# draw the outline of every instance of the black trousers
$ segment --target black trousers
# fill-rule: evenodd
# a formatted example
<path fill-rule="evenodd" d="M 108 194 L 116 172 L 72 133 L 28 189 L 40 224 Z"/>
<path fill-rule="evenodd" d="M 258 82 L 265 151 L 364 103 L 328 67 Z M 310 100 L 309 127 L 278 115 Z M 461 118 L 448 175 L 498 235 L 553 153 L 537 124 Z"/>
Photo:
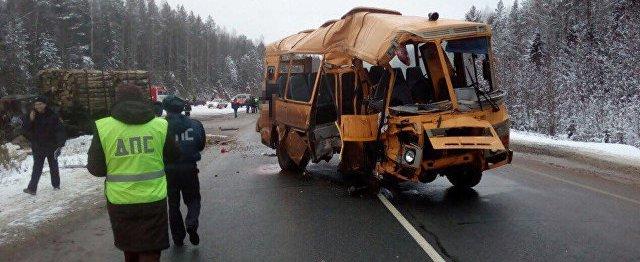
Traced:
<path fill-rule="evenodd" d="M 141 252 L 134 252 L 124 251 L 125 262 L 155 262 L 160 261 L 161 253 L 161 251 Z"/>
<path fill-rule="evenodd" d="M 53 188 L 59 188 L 60 186 L 59 168 L 57 159 L 55 157 L 55 150 L 50 152 L 33 152 L 33 158 L 34 162 L 33 166 L 31 179 L 28 186 L 28 190 L 36 191 L 42 172 L 44 164 L 45 158 L 47 159 L 50 170 L 51 181 Z"/>
<path fill-rule="evenodd" d="M 198 175 L 199 170 L 194 166 L 185 166 L 166 170 L 167 175 L 168 187 L 169 217 L 170 229 L 174 242 L 178 242 L 183 241 L 186 235 L 186 231 L 197 231 L 199 223 L 199 217 L 201 206 L 201 199 Z M 180 202 L 181 196 L 187 208 L 187 212 L 186 219 L 183 221 L 182 215 L 180 209 Z"/>

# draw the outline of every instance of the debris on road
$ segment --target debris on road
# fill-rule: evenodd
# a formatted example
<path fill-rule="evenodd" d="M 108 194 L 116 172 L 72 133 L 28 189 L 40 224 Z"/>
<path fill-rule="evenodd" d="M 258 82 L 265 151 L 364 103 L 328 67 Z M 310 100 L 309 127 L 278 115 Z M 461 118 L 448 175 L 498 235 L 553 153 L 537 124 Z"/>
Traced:
<path fill-rule="evenodd" d="M 226 145 L 230 143 L 231 142 L 235 142 L 236 140 L 236 138 L 228 137 L 230 136 L 220 135 L 206 134 L 206 143 L 209 145 Z"/>
<path fill-rule="evenodd" d="M 236 131 L 240 129 L 236 127 L 235 127 L 219 127 L 219 130 L 222 131 Z"/>
<path fill-rule="evenodd" d="M 275 152 L 265 152 L 261 154 L 264 156 L 271 157 L 275 157 L 277 156 Z"/>

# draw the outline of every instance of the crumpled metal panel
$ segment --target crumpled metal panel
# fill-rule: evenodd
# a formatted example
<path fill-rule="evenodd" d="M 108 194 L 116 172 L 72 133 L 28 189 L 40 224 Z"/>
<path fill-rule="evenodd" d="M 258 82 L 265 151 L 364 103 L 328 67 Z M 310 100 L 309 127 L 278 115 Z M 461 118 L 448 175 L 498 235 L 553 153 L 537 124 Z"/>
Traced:
<path fill-rule="evenodd" d="M 431 124 L 423 126 L 434 149 L 442 150 L 447 149 L 483 149 L 504 150 L 506 149 L 493 127 L 488 121 L 479 120 L 472 117 L 462 116 L 460 117 L 442 121 L 435 130 Z M 490 136 L 455 136 L 437 135 L 436 129 L 465 128 L 485 128 L 490 130 Z"/>
<path fill-rule="evenodd" d="M 285 141 L 287 152 L 293 161 L 297 164 L 302 160 L 305 154 L 308 147 L 307 145 L 307 141 L 303 139 L 297 131 L 290 130 L 286 136 Z"/>
<path fill-rule="evenodd" d="M 377 139 L 379 119 L 379 114 L 374 114 L 372 115 L 345 115 L 341 116 L 340 127 L 341 135 L 343 141 L 352 141 L 356 142 L 373 141 Z"/>

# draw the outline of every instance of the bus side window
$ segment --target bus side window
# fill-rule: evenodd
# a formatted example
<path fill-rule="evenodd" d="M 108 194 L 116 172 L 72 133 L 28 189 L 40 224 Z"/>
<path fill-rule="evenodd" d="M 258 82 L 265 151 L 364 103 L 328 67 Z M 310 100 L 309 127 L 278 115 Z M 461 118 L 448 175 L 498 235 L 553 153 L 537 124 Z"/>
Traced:
<path fill-rule="evenodd" d="M 277 94 L 278 97 L 282 98 L 284 97 L 284 93 L 287 82 L 287 75 L 285 74 L 281 74 L 276 83 L 277 89 L 274 93 Z"/>
<path fill-rule="evenodd" d="M 308 78 L 307 74 L 296 74 L 292 75 L 290 80 L 291 82 L 288 89 L 286 98 L 292 100 L 302 102 L 309 102 L 313 89 L 313 87 L 308 84 Z"/>

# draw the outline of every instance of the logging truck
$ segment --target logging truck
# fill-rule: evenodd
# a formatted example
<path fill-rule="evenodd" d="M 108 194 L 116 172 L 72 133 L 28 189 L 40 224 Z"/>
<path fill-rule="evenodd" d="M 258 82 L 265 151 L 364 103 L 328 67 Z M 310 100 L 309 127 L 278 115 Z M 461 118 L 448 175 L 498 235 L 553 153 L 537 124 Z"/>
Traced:
<path fill-rule="evenodd" d="M 435 12 L 426 17 L 404 16 L 397 11 L 360 7 L 352 10 L 339 19 L 329 21 L 316 29 L 306 30 L 284 38 L 267 46 L 265 53 L 265 77 L 260 117 L 256 126 L 263 144 L 275 149 L 280 167 L 284 170 L 303 170 L 309 162 L 329 161 L 335 154 L 340 154 L 339 171 L 344 174 L 356 175 L 374 183 L 382 181 L 400 182 L 409 181 L 431 182 L 439 176 L 444 176 L 456 187 L 473 187 L 480 182 L 483 171 L 511 163 L 512 153 L 509 149 L 510 120 L 504 101 L 505 92 L 499 89 L 495 79 L 490 26 L 486 24 L 442 19 Z"/>
<path fill-rule="evenodd" d="M 49 69 L 38 72 L 37 82 L 40 93 L 47 95 L 53 103 L 52 107 L 58 111 L 70 135 L 85 133 L 91 131 L 93 121 L 108 115 L 114 103 L 116 88 L 121 84 L 131 84 L 137 86 L 149 95 L 150 101 L 157 96 L 158 92 L 149 85 L 149 75 L 147 71 L 111 71 L 81 70 Z"/>

